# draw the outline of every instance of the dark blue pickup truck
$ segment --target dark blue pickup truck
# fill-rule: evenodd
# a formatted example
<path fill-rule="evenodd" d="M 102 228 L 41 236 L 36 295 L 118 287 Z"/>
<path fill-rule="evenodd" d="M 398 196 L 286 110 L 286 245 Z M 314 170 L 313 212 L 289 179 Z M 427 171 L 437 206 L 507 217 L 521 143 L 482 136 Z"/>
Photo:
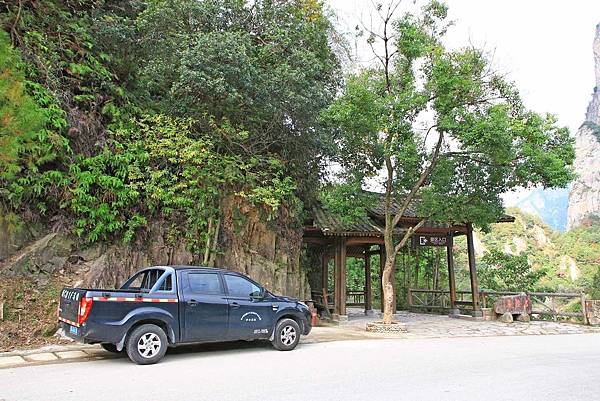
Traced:
<path fill-rule="evenodd" d="M 75 340 L 86 343 L 100 343 L 104 349 L 113 352 L 126 351 L 130 359 L 139 364 L 150 364 L 158 362 L 165 354 L 168 347 L 193 343 L 269 339 L 277 350 L 293 350 L 298 343 L 301 334 L 306 335 L 311 331 L 311 316 L 307 305 L 295 299 L 274 295 L 252 280 L 241 274 L 221 269 L 187 266 L 157 266 L 144 269 L 135 274 L 119 290 L 68 288 L 62 289 L 58 318 L 66 334 Z"/>

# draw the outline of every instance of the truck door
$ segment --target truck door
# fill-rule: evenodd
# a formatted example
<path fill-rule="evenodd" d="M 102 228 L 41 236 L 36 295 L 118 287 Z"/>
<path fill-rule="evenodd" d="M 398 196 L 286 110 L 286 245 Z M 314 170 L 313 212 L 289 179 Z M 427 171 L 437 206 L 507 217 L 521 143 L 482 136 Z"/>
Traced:
<path fill-rule="evenodd" d="M 229 304 L 229 336 L 231 340 L 262 338 L 268 338 L 273 324 L 273 304 L 267 299 L 259 296 L 265 292 L 261 287 L 249 280 L 238 275 L 230 274 L 223 274 L 224 279 L 227 289 L 227 297 Z"/>
<path fill-rule="evenodd" d="M 190 342 L 219 341 L 227 339 L 228 315 L 229 308 L 220 274 L 216 272 L 184 272 L 182 279 L 183 311 L 183 342 Z"/>

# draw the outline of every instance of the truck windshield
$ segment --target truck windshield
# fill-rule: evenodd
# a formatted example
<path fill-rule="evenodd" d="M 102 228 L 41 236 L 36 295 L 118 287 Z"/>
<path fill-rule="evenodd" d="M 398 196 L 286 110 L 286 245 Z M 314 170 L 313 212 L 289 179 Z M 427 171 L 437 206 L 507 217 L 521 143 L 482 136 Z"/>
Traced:
<path fill-rule="evenodd" d="M 159 278 L 163 275 L 165 269 L 149 269 L 138 273 L 129 279 L 121 288 L 137 292 L 149 292 L 153 287 L 156 283 Z"/>

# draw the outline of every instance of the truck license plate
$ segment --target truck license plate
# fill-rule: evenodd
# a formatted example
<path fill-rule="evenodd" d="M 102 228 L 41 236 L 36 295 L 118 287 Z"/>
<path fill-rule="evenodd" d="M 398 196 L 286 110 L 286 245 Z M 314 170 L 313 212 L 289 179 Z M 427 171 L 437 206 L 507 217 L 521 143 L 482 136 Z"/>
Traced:
<path fill-rule="evenodd" d="M 70 333 L 76 335 L 78 334 L 78 328 L 74 326 L 70 326 Z"/>

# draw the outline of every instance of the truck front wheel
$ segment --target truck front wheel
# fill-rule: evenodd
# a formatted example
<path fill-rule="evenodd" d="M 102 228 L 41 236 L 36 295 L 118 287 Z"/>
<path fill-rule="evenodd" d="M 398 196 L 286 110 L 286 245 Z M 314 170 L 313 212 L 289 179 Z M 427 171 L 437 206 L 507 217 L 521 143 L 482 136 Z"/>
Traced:
<path fill-rule="evenodd" d="M 166 334 L 160 327 L 153 324 L 144 324 L 134 329 L 129 335 L 126 346 L 127 353 L 130 359 L 134 362 L 141 365 L 154 364 L 161 360 L 165 354 L 168 346 L 168 342 Z"/>
<path fill-rule="evenodd" d="M 293 350 L 297 345 L 300 339 L 300 329 L 298 323 L 292 319 L 288 318 L 285 318 L 276 323 L 274 336 L 272 342 L 273 346 L 278 350 L 282 351 L 286 351 Z"/>

